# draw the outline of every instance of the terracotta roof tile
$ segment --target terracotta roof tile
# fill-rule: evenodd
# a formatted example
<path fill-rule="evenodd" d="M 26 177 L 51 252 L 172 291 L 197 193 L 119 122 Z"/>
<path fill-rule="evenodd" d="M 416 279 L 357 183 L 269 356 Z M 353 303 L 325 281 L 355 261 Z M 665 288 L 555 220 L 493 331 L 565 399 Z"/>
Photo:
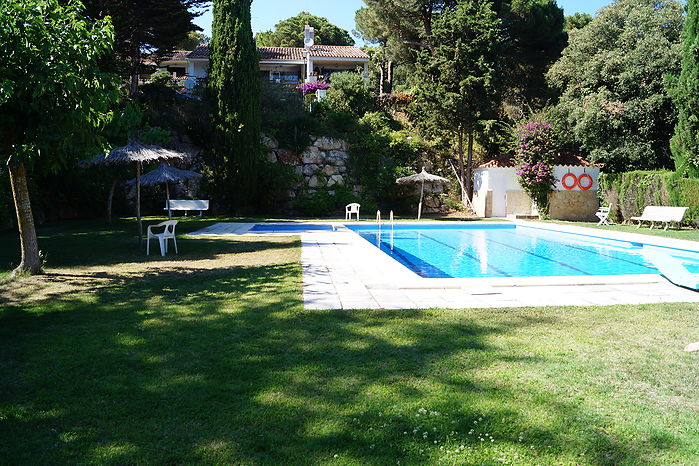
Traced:
<path fill-rule="evenodd" d="M 162 58 L 161 61 L 185 61 L 190 51 L 184 50 L 175 50 L 169 55 Z"/>
<path fill-rule="evenodd" d="M 354 46 L 344 46 L 316 45 L 311 48 L 311 56 L 322 58 L 351 58 L 364 60 L 368 60 L 369 56 L 360 49 Z M 263 60 L 302 60 L 303 56 L 304 48 L 292 47 L 257 47 Z M 208 45 L 201 45 L 185 56 L 191 59 L 204 59 L 209 58 L 209 49 Z"/>
<path fill-rule="evenodd" d="M 589 167 L 602 167 L 605 165 L 587 161 L 587 160 L 580 156 L 569 154 L 561 155 L 554 165 L 584 166 Z M 477 168 L 508 167 L 513 167 L 514 165 L 511 155 L 501 155 L 497 157 L 487 161 L 482 162 L 475 167 Z"/>
<path fill-rule="evenodd" d="M 360 49 L 354 46 L 344 46 L 322 45 L 316 45 L 311 48 L 311 57 L 336 58 L 342 58 L 369 59 L 368 55 Z"/>
<path fill-rule="evenodd" d="M 263 60 L 303 60 L 303 48 L 287 47 L 257 47 Z"/>
<path fill-rule="evenodd" d="M 187 55 L 187 58 L 194 59 L 205 59 L 209 58 L 209 46 L 205 44 L 199 46 L 194 50 Z"/>

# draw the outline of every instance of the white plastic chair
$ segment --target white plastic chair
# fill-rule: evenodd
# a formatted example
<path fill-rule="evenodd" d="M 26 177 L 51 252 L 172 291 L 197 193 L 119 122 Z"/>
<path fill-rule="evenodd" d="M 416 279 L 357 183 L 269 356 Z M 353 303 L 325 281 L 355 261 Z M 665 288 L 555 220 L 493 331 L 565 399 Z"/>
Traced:
<path fill-rule="evenodd" d="M 346 206 L 346 215 L 345 220 L 351 220 L 352 214 L 356 214 L 356 219 L 359 220 L 359 214 L 360 204 L 358 203 L 351 203 L 347 205 Z"/>
<path fill-rule="evenodd" d="M 174 244 L 176 253 L 178 253 L 177 243 L 176 242 L 175 227 L 179 220 L 169 220 L 156 225 L 149 225 L 147 229 L 147 256 L 150 252 L 150 238 L 158 238 L 162 257 L 168 252 L 168 239 L 172 239 Z M 153 233 L 152 228 L 164 227 L 163 233 Z"/>
<path fill-rule="evenodd" d="M 605 207 L 603 206 L 599 207 L 598 211 L 594 214 L 600 219 L 599 221 L 597 225 L 597 226 L 604 225 L 612 225 L 611 220 L 608 219 L 612 205 L 610 204 L 609 206 Z"/>

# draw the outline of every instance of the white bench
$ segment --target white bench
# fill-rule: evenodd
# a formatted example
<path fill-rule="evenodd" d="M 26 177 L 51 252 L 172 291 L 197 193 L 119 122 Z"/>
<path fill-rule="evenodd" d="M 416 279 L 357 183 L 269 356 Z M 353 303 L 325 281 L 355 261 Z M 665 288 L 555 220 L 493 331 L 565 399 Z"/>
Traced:
<path fill-rule="evenodd" d="M 671 223 L 680 223 L 688 209 L 687 207 L 650 206 L 646 206 L 643 211 L 642 215 L 638 217 L 631 217 L 630 220 L 638 222 L 637 229 L 641 226 L 644 221 L 649 222 L 651 230 L 653 228 L 655 223 L 665 224 L 665 231 Z"/>
<path fill-rule="evenodd" d="M 168 201 L 166 201 L 165 211 L 184 211 L 186 216 L 188 211 L 199 211 L 199 216 L 201 217 L 204 210 L 209 210 L 209 200 L 169 200 L 169 210 L 168 207 Z"/>

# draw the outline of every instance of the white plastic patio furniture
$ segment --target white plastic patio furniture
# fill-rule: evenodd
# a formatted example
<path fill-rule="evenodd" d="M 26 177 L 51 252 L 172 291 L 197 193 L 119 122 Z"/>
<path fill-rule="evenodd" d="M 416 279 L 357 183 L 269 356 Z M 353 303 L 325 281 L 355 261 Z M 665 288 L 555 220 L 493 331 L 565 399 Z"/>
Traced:
<path fill-rule="evenodd" d="M 638 217 L 631 217 L 630 221 L 638 221 L 637 228 L 640 228 L 643 222 L 650 222 L 650 229 L 653 229 L 655 223 L 665 224 L 664 230 L 667 230 L 671 223 L 675 223 L 679 224 L 682 220 L 688 207 L 651 206 L 650 206 L 646 206 L 643 211 L 642 215 Z"/>
<path fill-rule="evenodd" d="M 609 206 L 600 206 L 598 210 L 595 214 L 599 219 L 597 226 L 604 225 L 612 225 L 613 222 L 608 218 L 612 207 L 611 203 Z"/>
<path fill-rule="evenodd" d="M 356 213 L 356 219 L 359 220 L 359 216 L 360 204 L 358 203 L 351 203 L 347 205 L 346 206 L 346 213 L 345 220 L 351 220 L 352 215 Z"/>
<path fill-rule="evenodd" d="M 177 243 L 176 242 L 175 227 L 179 220 L 169 220 L 156 225 L 149 225 L 147 229 L 147 256 L 150 252 L 150 238 L 157 238 L 160 246 L 161 256 L 165 256 L 168 250 L 168 240 L 172 239 L 174 244 L 176 253 L 178 253 Z M 163 233 L 154 233 L 152 228 L 159 228 L 164 227 Z"/>
<path fill-rule="evenodd" d="M 199 211 L 199 216 L 201 217 L 204 210 L 209 210 L 209 200 L 170 200 L 166 202 L 164 210 L 168 211 L 168 205 L 170 211 L 184 211 L 184 216 L 187 216 L 187 211 Z"/>

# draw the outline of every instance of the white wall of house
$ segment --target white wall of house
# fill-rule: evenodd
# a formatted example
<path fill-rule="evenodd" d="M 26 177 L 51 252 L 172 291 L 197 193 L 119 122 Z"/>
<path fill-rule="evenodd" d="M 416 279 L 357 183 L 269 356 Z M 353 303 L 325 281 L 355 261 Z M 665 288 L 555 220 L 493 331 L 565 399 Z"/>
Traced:
<path fill-rule="evenodd" d="M 184 82 L 184 86 L 189 89 L 194 88 L 196 84 L 198 79 L 202 79 L 208 77 L 209 63 L 209 59 L 188 59 L 187 64 L 187 73 L 188 79 Z"/>
<path fill-rule="evenodd" d="M 518 209 L 517 202 L 521 203 L 521 195 L 523 191 L 518 181 L 515 168 L 509 167 L 487 167 L 474 170 L 474 197 L 473 202 L 476 214 L 482 217 L 505 217 Z M 578 192 L 583 191 L 578 187 L 568 190 L 563 187 L 561 180 L 568 172 L 578 177 L 583 174 L 588 174 L 592 179 L 594 185 L 587 191 L 594 192 L 598 190 L 598 182 L 600 171 L 599 167 L 567 166 L 555 165 L 552 170 L 557 181 L 554 191 L 563 191 Z"/>

